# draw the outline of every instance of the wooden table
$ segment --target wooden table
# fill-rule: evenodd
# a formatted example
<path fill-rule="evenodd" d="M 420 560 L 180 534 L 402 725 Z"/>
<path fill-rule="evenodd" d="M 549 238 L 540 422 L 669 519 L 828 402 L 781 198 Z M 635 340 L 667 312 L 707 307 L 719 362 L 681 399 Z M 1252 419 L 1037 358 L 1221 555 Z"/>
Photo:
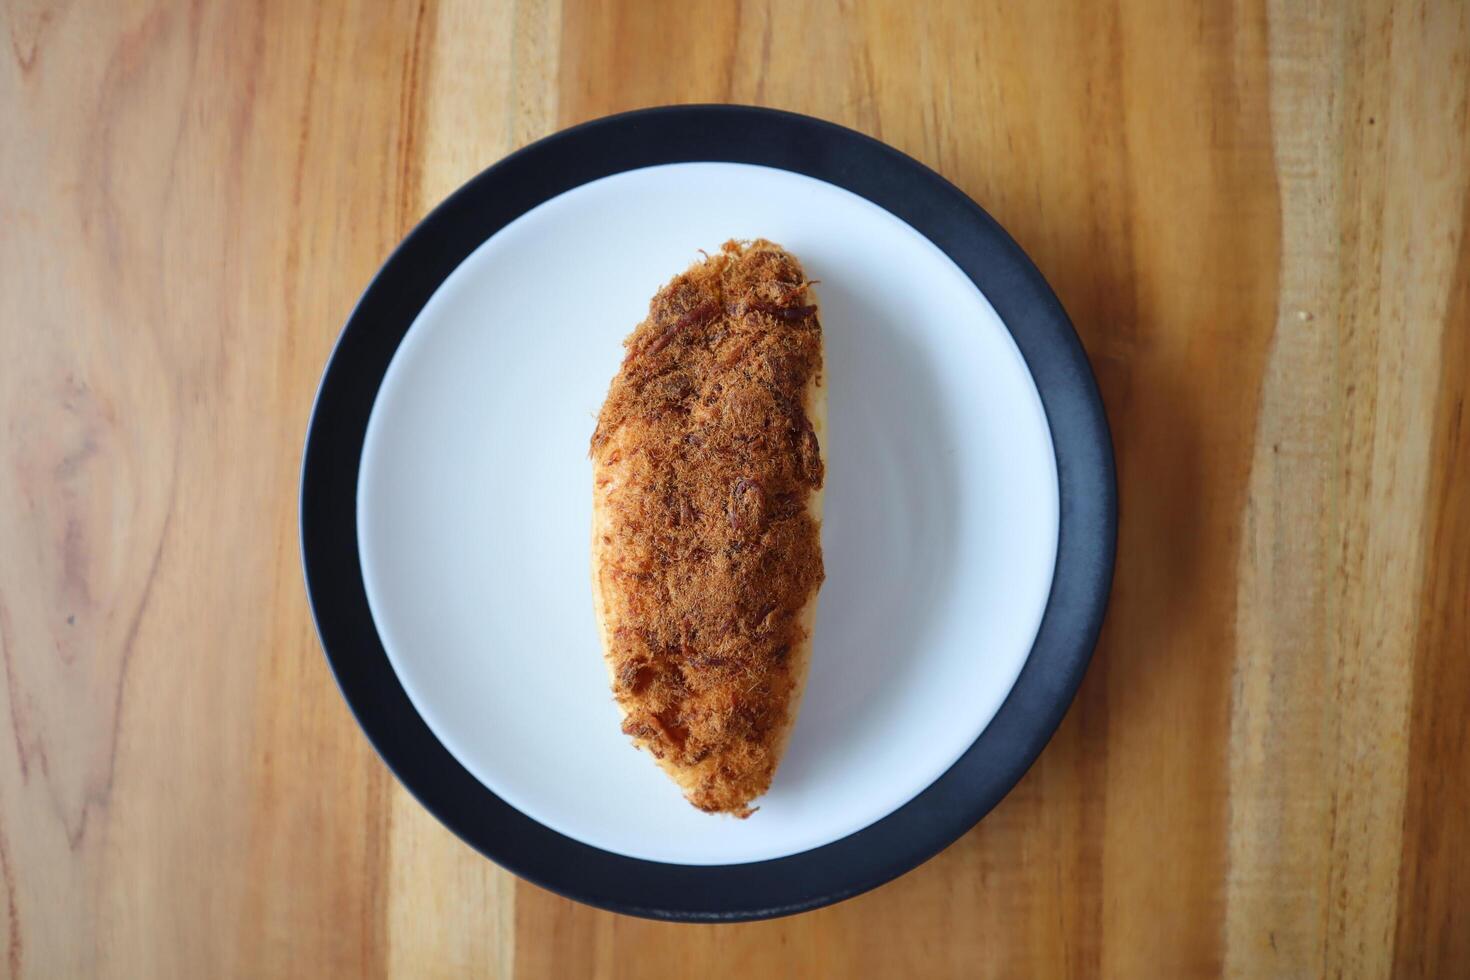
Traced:
<path fill-rule="evenodd" d="M 85 3 L 12 0 L 0 49 L 0 630 L 6 697 L 0 699 L 0 961 L 7 976 L 795 976 L 1470 976 L 1470 104 L 1470 4 L 1442 3 L 986 3 L 465 0 L 419 3 Z M 309 620 L 297 554 L 296 499 L 301 443 L 319 371 L 355 297 L 396 241 L 451 189 L 510 150 L 567 124 L 639 105 L 722 99 L 792 108 L 862 129 L 918 157 L 970 192 L 1016 236 L 1056 287 L 1095 362 L 1117 442 L 1123 509 L 1116 585 L 1106 634 L 1074 708 L 1035 768 L 979 828 L 924 867 L 873 894 L 799 918 L 733 927 L 659 925 L 592 911 L 515 880 L 463 846 L 412 801 L 374 756 L 333 685 Z"/>

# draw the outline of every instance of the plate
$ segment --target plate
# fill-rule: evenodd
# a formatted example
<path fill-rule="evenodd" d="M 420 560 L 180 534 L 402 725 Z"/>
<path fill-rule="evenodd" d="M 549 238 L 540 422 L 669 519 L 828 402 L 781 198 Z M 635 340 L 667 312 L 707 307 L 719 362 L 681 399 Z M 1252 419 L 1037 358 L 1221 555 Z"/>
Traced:
<path fill-rule="evenodd" d="M 384 760 L 425 806 L 474 847 L 531 881 L 597 906 L 659 918 L 710 920 L 768 917 L 820 906 L 868 889 L 924 861 L 972 826 L 1023 775 L 1061 719 L 1090 657 L 1109 593 L 1116 526 L 1115 482 L 1107 425 L 1086 358 L 1057 300 L 1021 251 L 980 208 L 934 173 L 882 144 L 819 120 L 749 107 L 685 106 L 614 116 L 551 136 L 483 172 L 432 213 L 387 261 L 352 314 L 327 368 L 310 425 L 303 472 L 302 532 L 307 584 L 323 645 L 346 699 Z M 767 237 L 788 247 L 820 283 L 830 407 L 824 539 L 825 567 L 809 687 L 788 754 L 757 814 L 745 821 L 699 814 L 620 732 L 593 621 L 588 555 L 592 477 L 586 444 L 627 335 L 663 282 L 727 238 Z"/>

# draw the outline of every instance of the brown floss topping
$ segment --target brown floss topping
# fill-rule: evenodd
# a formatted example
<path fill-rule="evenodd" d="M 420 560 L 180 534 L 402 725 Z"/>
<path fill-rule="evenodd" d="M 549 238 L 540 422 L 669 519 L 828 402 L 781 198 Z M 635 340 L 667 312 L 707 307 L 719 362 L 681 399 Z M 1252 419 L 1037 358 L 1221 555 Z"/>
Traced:
<path fill-rule="evenodd" d="M 649 315 L 624 342 L 628 352 L 601 411 L 590 449 L 598 464 L 616 468 L 622 483 L 613 491 L 602 575 L 612 577 L 619 627 L 610 639 L 615 695 L 627 712 L 624 731 L 657 756 L 699 773 L 691 801 L 702 809 L 749 814 L 748 801 L 767 790 L 775 769 L 777 736 L 786 721 L 794 686 L 788 654 L 806 636 L 796 617 L 824 580 L 818 529 L 806 505 L 825 475 L 815 434 L 803 407 L 808 384 L 822 373 L 821 330 L 797 259 L 766 240 L 743 245 L 733 241 L 662 288 L 650 303 Z"/>

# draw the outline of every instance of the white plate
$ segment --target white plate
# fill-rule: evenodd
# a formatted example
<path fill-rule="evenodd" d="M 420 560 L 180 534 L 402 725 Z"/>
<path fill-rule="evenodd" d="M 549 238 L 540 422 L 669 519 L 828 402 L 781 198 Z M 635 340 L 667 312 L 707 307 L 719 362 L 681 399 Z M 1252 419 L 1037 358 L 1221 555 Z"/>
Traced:
<path fill-rule="evenodd" d="M 362 569 L 372 614 L 394 670 L 431 731 L 476 778 L 528 816 L 576 840 L 631 857 L 685 864 L 729 864 L 781 857 L 832 842 L 879 820 L 927 787 L 975 741 L 1011 688 L 1031 648 L 1051 587 L 1059 524 L 1056 462 L 1040 399 L 1019 350 L 985 298 L 948 257 L 908 225 L 865 199 L 827 183 L 782 170 L 728 163 L 687 163 L 630 171 L 584 184 L 529 211 L 488 239 L 438 288 L 397 351 L 374 403 L 361 461 L 357 521 Z M 725 240 L 761 236 L 788 247 L 819 282 L 830 403 L 824 542 L 826 569 L 807 696 L 787 756 L 757 814 L 744 820 L 698 813 L 620 731 L 594 624 L 589 571 L 591 480 L 587 442 L 627 336 L 662 283 Z"/>

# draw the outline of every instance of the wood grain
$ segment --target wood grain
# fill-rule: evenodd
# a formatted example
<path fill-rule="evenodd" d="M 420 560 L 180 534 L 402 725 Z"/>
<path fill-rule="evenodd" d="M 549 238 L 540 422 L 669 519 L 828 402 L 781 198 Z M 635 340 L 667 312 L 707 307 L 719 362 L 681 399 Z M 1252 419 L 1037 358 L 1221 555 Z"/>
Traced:
<path fill-rule="evenodd" d="M 0 699 L 0 976 L 791 976 L 1470 976 L 1470 420 L 1470 6 L 1441 2 L 1070 3 L 495 0 L 224 4 L 11 0 L 0 21 L 0 641 L 6 697 Z M 1055 285 L 1095 363 L 1118 444 L 1122 508 L 1116 590 L 1101 647 L 1073 710 L 1035 768 L 988 819 L 937 859 L 879 891 L 799 918 L 731 927 L 652 924 L 583 908 L 514 879 L 458 843 L 395 784 L 357 731 L 320 657 L 301 585 L 295 530 L 299 452 L 316 382 L 341 321 L 380 260 L 421 215 L 485 164 L 555 128 L 625 108 L 684 101 L 740 101 L 805 111 L 872 133 L 938 169 L 1005 223 Z"/>

